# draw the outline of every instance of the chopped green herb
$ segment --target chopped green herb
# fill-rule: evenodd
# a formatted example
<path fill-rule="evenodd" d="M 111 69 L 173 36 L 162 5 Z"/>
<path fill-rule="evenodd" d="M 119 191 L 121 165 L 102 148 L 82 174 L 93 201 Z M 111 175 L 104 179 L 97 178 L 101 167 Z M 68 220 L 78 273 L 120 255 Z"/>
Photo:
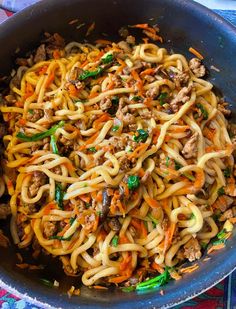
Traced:
<path fill-rule="evenodd" d="M 144 225 L 146 229 L 147 230 L 148 230 L 148 226 L 147 221 L 144 221 Z"/>
<path fill-rule="evenodd" d="M 175 162 L 175 170 L 178 170 L 183 167 L 181 164 L 176 161 Z"/>
<path fill-rule="evenodd" d="M 156 225 L 158 225 L 158 220 L 155 218 L 149 213 L 147 216 L 151 219 L 155 229 Z"/>
<path fill-rule="evenodd" d="M 208 112 L 204 107 L 202 104 L 199 103 L 195 105 L 200 109 L 200 110 L 202 114 L 204 120 L 207 120 L 208 118 Z"/>
<path fill-rule="evenodd" d="M 158 96 L 159 102 L 160 100 L 160 105 L 163 106 L 166 102 L 166 98 L 168 97 L 168 93 L 164 92 L 162 93 Z"/>
<path fill-rule="evenodd" d="M 191 175 L 192 174 L 185 172 L 187 173 L 184 173 L 182 174 L 190 180 L 193 181 L 195 181 L 195 177 Z"/>
<path fill-rule="evenodd" d="M 148 132 L 142 129 L 139 129 L 138 131 L 137 129 L 138 135 L 134 135 L 133 139 L 135 140 L 133 141 L 140 142 L 146 142 L 147 139 L 149 135 Z"/>
<path fill-rule="evenodd" d="M 18 138 L 24 141 L 28 142 L 37 141 L 45 138 L 46 137 L 50 136 L 55 133 L 57 129 L 63 127 L 64 125 L 64 121 L 60 121 L 57 125 L 52 126 L 49 130 L 46 131 L 41 133 L 37 133 L 31 136 L 28 136 L 21 132 L 20 131 L 17 135 L 17 139 Z"/>
<path fill-rule="evenodd" d="M 169 167 L 169 163 L 170 159 L 167 155 L 166 160 L 166 166 Z"/>
<path fill-rule="evenodd" d="M 123 287 L 121 290 L 124 292 L 128 292 L 126 293 L 131 292 L 135 290 L 135 286 L 131 286 L 127 287 Z"/>
<path fill-rule="evenodd" d="M 92 207 L 91 206 L 91 204 L 89 203 L 85 203 L 85 207 L 88 208 Z"/>
<path fill-rule="evenodd" d="M 71 226 L 73 224 L 76 219 L 76 215 L 75 217 L 70 218 L 69 222 Z"/>
<path fill-rule="evenodd" d="M 39 279 L 41 282 L 42 283 L 47 286 L 49 287 L 53 287 L 54 286 L 53 282 L 52 282 L 49 280 L 42 278 Z"/>
<path fill-rule="evenodd" d="M 113 55 L 112 54 L 108 54 L 107 56 L 106 54 L 106 57 L 101 58 L 103 64 L 108 64 L 113 61 Z"/>
<path fill-rule="evenodd" d="M 231 177 L 231 175 L 232 171 L 230 167 L 227 167 L 223 172 L 224 176 L 227 178 Z"/>
<path fill-rule="evenodd" d="M 112 127 L 112 131 L 115 132 L 118 130 L 119 130 L 120 126 L 116 125 Z"/>
<path fill-rule="evenodd" d="M 54 235 L 49 238 L 51 239 L 55 239 L 65 241 L 70 241 L 73 235 L 71 235 L 67 237 L 55 235 Z"/>
<path fill-rule="evenodd" d="M 117 247 L 118 245 L 119 238 L 118 235 L 115 235 L 112 239 L 111 243 L 113 247 Z"/>
<path fill-rule="evenodd" d="M 100 211 L 97 211 L 97 215 L 100 217 L 102 215 L 102 211 L 98 210 Z"/>
<path fill-rule="evenodd" d="M 78 79 L 81 81 L 83 81 L 88 78 L 90 77 L 94 77 L 95 78 L 100 74 L 101 74 L 103 70 L 100 66 L 98 69 L 94 71 L 90 71 L 86 70 L 80 75 L 79 75 Z"/>
<path fill-rule="evenodd" d="M 28 111 L 32 116 L 34 113 L 35 112 L 31 109 L 29 109 Z"/>
<path fill-rule="evenodd" d="M 190 217 L 190 219 L 194 219 L 195 217 L 194 213 L 192 213 Z"/>
<path fill-rule="evenodd" d="M 128 188 L 131 190 L 133 190 L 139 187 L 140 183 L 139 176 L 134 175 L 130 175 L 128 178 Z"/>
<path fill-rule="evenodd" d="M 216 246 L 214 245 L 225 244 L 226 240 L 227 239 L 220 239 L 215 241 L 211 244 L 213 245 Z"/>
<path fill-rule="evenodd" d="M 50 146 L 51 144 L 52 152 L 55 154 L 59 154 L 58 147 L 57 147 L 55 135 L 51 135 Z"/>
<path fill-rule="evenodd" d="M 115 96 L 111 98 L 111 100 L 112 106 L 108 109 L 108 113 L 113 116 L 115 116 L 115 115 L 117 111 L 119 102 L 119 97 L 117 96 Z"/>
<path fill-rule="evenodd" d="M 118 105 L 119 103 L 119 97 L 117 96 L 115 96 L 111 98 L 112 105 L 113 104 Z"/>
<path fill-rule="evenodd" d="M 225 191 L 223 187 L 222 187 L 218 189 L 218 196 L 221 196 L 225 194 Z"/>
<path fill-rule="evenodd" d="M 55 200 L 57 203 L 60 209 L 64 209 L 63 202 L 64 192 L 63 192 L 60 184 L 58 182 L 55 187 Z"/>
<path fill-rule="evenodd" d="M 93 152 L 91 153 L 96 153 L 96 151 L 97 151 L 95 147 L 91 147 L 87 149 L 89 150 L 87 151 Z"/>
<path fill-rule="evenodd" d="M 134 98 L 133 96 L 131 100 L 136 101 L 134 102 L 143 101 L 143 98 L 139 96 L 134 96 Z"/>
<path fill-rule="evenodd" d="M 227 234 L 225 229 L 223 229 L 215 236 L 219 239 L 225 239 L 225 238 Z"/>
<path fill-rule="evenodd" d="M 169 272 L 169 268 L 166 267 L 165 271 L 161 274 L 153 278 L 138 284 L 136 287 L 136 290 L 141 291 L 147 290 L 159 287 L 164 285 L 168 283 L 171 279 L 170 273 Z"/>

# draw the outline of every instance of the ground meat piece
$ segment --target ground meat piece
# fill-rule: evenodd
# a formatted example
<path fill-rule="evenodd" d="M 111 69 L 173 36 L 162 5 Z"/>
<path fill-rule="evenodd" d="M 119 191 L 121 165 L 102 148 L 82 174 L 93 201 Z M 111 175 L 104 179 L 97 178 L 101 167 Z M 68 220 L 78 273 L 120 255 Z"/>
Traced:
<path fill-rule="evenodd" d="M 189 66 L 192 71 L 195 75 L 197 77 L 202 77 L 206 74 L 206 70 L 204 65 L 202 64 L 201 60 L 200 60 L 197 58 L 192 58 L 189 62 Z"/>
<path fill-rule="evenodd" d="M 124 126 L 131 125 L 129 124 L 133 124 L 137 121 L 136 120 L 135 116 L 129 113 L 128 113 L 124 115 L 123 118 L 123 122 Z"/>
<path fill-rule="evenodd" d="M 31 179 L 31 183 L 29 187 L 29 192 L 31 197 L 32 197 L 36 195 L 40 187 L 45 184 L 47 180 L 47 176 L 43 173 L 39 171 L 34 171 L 33 173 L 33 177 Z"/>
<path fill-rule="evenodd" d="M 187 142 L 184 147 L 182 151 L 182 153 L 186 159 L 190 159 L 191 158 L 196 157 L 197 151 L 197 146 L 196 148 L 198 138 L 198 134 L 196 131 Z"/>
<path fill-rule="evenodd" d="M 91 232 L 93 229 L 94 225 L 96 221 L 95 214 L 93 213 L 89 215 L 86 215 L 85 218 L 85 229 L 87 232 Z"/>
<path fill-rule="evenodd" d="M 112 230 L 117 232 L 121 229 L 121 225 L 118 219 L 119 218 L 114 217 L 113 218 L 109 220 L 108 225 L 111 229 Z"/>
<path fill-rule="evenodd" d="M 129 45 L 130 44 L 134 45 L 135 43 L 135 37 L 130 35 L 128 37 L 127 35 L 126 41 Z"/>
<path fill-rule="evenodd" d="M 100 101 L 100 107 L 103 111 L 107 111 L 108 109 L 112 107 L 112 103 L 110 98 L 108 97 L 106 97 Z"/>
<path fill-rule="evenodd" d="M 44 114 L 45 118 L 46 118 L 51 121 L 54 113 L 52 109 L 44 109 Z"/>
<path fill-rule="evenodd" d="M 153 99 L 156 98 L 159 93 L 159 88 L 157 87 L 154 87 L 150 88 L 148 91 L 147 89 L 146 96 L 151 98 Z"/>
<path fill-rule="evenodd" d="M 4 123 L 0 123 L 0 138 L 2 138 L 7 134 L 7 130 L 5 124 Z"/>
<path fill-rule="evenodd" d="M 169 219 L 165 217 L 162 222 L 161 225 L 162 228 L 165 232 L 168 228 L 169 224 Z"/>
<path fill-rule="evenodd" d="M 175 113 L 178 112 L 180 104 L 181 103 L 186 103 L 190 98 L 189 94 L 192 88 L 192 86 L 190 86 L 182 88 L 176 96 L 176 97 L 171 100 L 170 105 L 172 109 Z"/>
<path fill-rule="evenodd" d="M 177 87 L 179 87 L 184 84 L 186 84 L 189 80 L 190 77 L 188 72 L 182 72 L 182 73 L 174 75 L 174 81 Z"/>
<path fill-rule="evenodd" d="M 119 35 L 123 38 L 125 39 L 125 37 L 126 39 L 129 34 L 129 32 L 127 28 L 123 27 L 121 27 L 118 32 L 119 32 Z"/>
<path fill-rule="evenodd" d="M 114 75 L 113 74 L 112 78 L 111 78 L 114 83 L 114 88 L 118 88 L 123 87 L 123 82 L 121 77 L 117 75 L 118 76 Z"/>
<path fill-rule="evenodd" d="M 132 131 L 136 131 L 137 129 L 137 124 L 135 123 L 131 124 L 128 125 L 128 130 L 132 132 Z"/>
<path fill-rule="evenodd" d="M 219 101 L 218 106 L 217 105 L 218 111 L 219 111 L 226 117 L 230 116 L 231 114 L 231 110 L 228 109 L 228 105 L 229 105 L 228 103 L 223 101 Z"/>
<path fill-rule="evenodd" d="M 45 37 L 46 37 L 45 41 L 48 45 L 48 47 L 53 47 L 54 49 L 59 48 L 59 49 L 63 49 L 65 45 L 65 40 L 57 33 L 55 33 L 52 35 L 48 33 L 45 33 Z"/>
<path fill-rule="evenodd" d="M 31 122 L 35 122 L 42 118 L 44 115 L 43 110 L 39 109 L 34 109 L 36 110 L 30 110 L 27 112 L 26 119 Z"/>
<path fill-rule="evenodd" d="M 185 249 L 181 248 L 177 251 L 176 258 L 180 260 L 184 260 L 185 259 L 184 250 Z"/>
<path fill-rule="evenodd" d="M 127 42 L 123 41 L 121 41 L 117 44 L 120 49 L 124 50 L 125 53 L 131 53 L 132 50 Z"/>
<path fill-rule="evenodd" d="M 129 160 L 127 156 L 122 156 L 118 161 L 120 165 L 120 170 L 124 172 L 126 172 L 131 169 L 133 165 L 132 164 L 131 160 Z"/>
<path fill-rule="evenodd" d="M 43 226 L 43 231 L 46 238 L 49 238 L 54 235 L 57 231 L 57 227 L 55 222 L 46 221 Z"/>
<path fill-rule="evenodd" d="M 201 253 L 201 247 L 197 239 L 193 238 L 191 238 L 184 246 L 184 256 L 191 262 L 197 260 L 195 259 L 200 259 L 202 254 Z"/>
<path fill-rule="evenodd" d="M 125 286 L 127 287 L 132 286 L 134 286 L 140 282 L 139 278 L 137 277 L 131 277 L 128 279 L 129 280 L 125 282 Z"/>
<path fill-rule="evenodd" d="M 223 222 L 221 221 L 226 221 L 226 220 L 231 218 L 235 215 L 233 215 L 233 210 L 231 209 L 226 210 L 220 217 L 219 220 L 220 221 Z"/>
<path fill-rule="evenodd" d="M 149 119 L 153 118 L 153 116 L 152 112 L 147 110 L 143 110 L 143 112 L 141 109 L 140 113 L 140 117 L 143 119 Z"/>
<path fill-rule="evenodd" d="M 42 44 L 37 48 L 36 53 L 34 57 L 34 62 L 36 63 L 41 61 L 45 61 L 46 59 L 46 53 L 45 44 Z"/>
<path fill-rule="evenodd" d="M 33 204 L 23 203 L 22 205 L 24 208 L 24 212 L 29 215 L 33 215 L 32 214 L 37 212 L 39 210 L 39 206 L 35 204 Z"/>
<path fill-rule="evenodd" d="M 225 203 L 222 203 L 219 199 L 219 197 L 214 204 L 214 208 L 220 209 L 222 213 L 224 212 L 233 204 L 234 200 L 234 199 L 226 195 L 223 195 L 223 197 L 225 201 Z"/>
<path fill-rule="evenodd" d="M 77 67 L 73 67 L 73 68 L 69 74 L 68 79 L 69 82 L 75 84 L 78 80 L 78 76 L 83 73 L 83 70 L 81 68 Z"/>
<path fill-rule="evenodd" d="M 11 209 L 9 204 L 0 204 L 0 219 L 6 219 L 8 215 L 12 214 L 11 213 Z"/>

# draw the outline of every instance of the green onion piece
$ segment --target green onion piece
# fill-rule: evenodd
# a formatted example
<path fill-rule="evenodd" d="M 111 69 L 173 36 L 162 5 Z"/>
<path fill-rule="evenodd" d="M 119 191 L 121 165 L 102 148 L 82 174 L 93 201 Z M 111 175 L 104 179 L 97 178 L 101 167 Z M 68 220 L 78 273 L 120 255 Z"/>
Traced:
<path fill-rule="evenodd" d="M 143 101 L 143 98 L 139 96 L 134 96 L 134 98 L 133 96 L 131 100 L 136 101 L 134 102 Z"/>
<path fill-rule="evenodd" d="M 96 153 L 96 151 L 97 151 L 95 147 L 91 147 L 87 149 L 89 150 L 87 151 L 93 152 L 91 153 Z"/>
<path fill-rule="evenodd" d="M 108 64 L 113 61 L 113 55 L 112 54 L 108 54 L 107 56 L 106 54 L 106 57 L 101 58 L 103 64 Z"/>
<path fill-rule="evenodd" d="M 158 96 L 159 102 L 160 100 L 160 105 L 163 106 L 166 102 L 166 98 L 168 97 L 168 93 L 164 92 L 162 93 Z"/>
<path fill-rule="evenodd" d="M 171 279 L 168 268 L 166 268 L 164 272 L 161 274 L 151 279 L 138 284 L 136 287 L 136 290 L 142 291 L 143 290 L 147 290 L 162 286 L 169 282 Z"/>
<path fill-rule="evenodd" d="M 113 247 L 117 247 L 118 245 L 119 238 L 118 235 L 115 235 L 112 239 L 111 243 Z"/>
<path fill-rule="evenodd" d="M 195 105 L 200 109 L 200 110 L 202 114 L 204 120 L 207 120 L 208 118 L 208 112 L 204 107 L 202 104 L 199 103 Z"/>
<path fill-rule="evenodd" d="M 35 112 L 31 109 L 29 109 L 28 111 L 32 116 L 34 113 Z"/>
<path fill-rule="evenodd" d="M 157 224 L 158 226 L 158 220 L 155 218 L 149 213 L 147 216 L 148 217 L 151 219 L 155 226 L 155 228 Z"/>
<path fill-rule="evenodd" d="M 89 203 L 85 203 L 85 208 L 90 208 L 91 206 L 91 204 Z"/>
<path fill-rule="evenodd" d="M 59 207 L 59 208 L 63 210 L 64 209 L 63 202 L 64 192 L 63 192 L 60 184 L 58 182 L 55 187 L 55 200 L 57 203 Z"/>
<path fill-rule="evenodd" d="M 224 176 L 227 178 L 231 177 L 231 174 L 232 172 L 230 167 L 227 167 L 223 172 Z"/>
<path fill-rule="evenodd" d="M 119 130 L 120 126 L 116 125 L 112 127 L 112 131 L 115 132 L 118 130 Z"/>
<path fill-rule="evenodd" d="M 69 222 L 71 226 L 73 224 L 76 219 L 76 215 L 75 217 L 70 218 Z"/>
<path fill-rule="evenodd" d="M 46 279 L 42 278 L 38 279 L 40 280 L 40 282 L 49 287 L 53 287 L 54 286 L 53 282 L 50 281 Z"/>
<path fill-rule="evenodd" d="M 195 177 L 191 175 L 192 174 L 185 172 L 187 173 L 183 173 L 183 175 L 187 178 L 192 181 L 195 181 Z"/>
<path fill-rule="evenodd" d="M 57 147 L 55 135 L 51 135 L 50 146 L 51 144 L 52 152 L 55 154 L 59 154 L 58 147 Z"/>
<path fill-rule="evenodd" d="M 195 217 L 194 213 L 192 213 L 190 217 L 190 219 L 194 219 Z"/>
<path fill-rule="evenodd" d="M 37 133 L 31 136 L 28 136 L 21 132 L 20 131 L 17 135 L 17 139 L 18 138 L 24 141 L 28 142 L 37 141 L 45 138 L 46 137 L 53 135 L 56 132 L 58 128 L 60 128 L 64 126 L 64 121 L 60 121 L 57 125 L 52 126 L 49 130 L 46 131 L 41 133 Z"/>
<path fill-rule="evenodd" d="M 137 142 L 146 142 L 147 139 L 149 135 L 148 132 L 142 129 L 139 129 L 138 131 L 137 129 L 138 135 L 134 135 L 133 140 Z"/>
<path fill-rule="evenodd" d="M 86 70 L 80 75 L 79 75 L 78 79 L 81 81 L 85 81 L 84 80 L 90 77 L 94 77 L 94 78 L 98 76 L 98 75 L 102 73 L 103 69 L 100 67 L 98 69 L 94 71 L 90 71 Z"/>
<path fill-rule="evenodd" d="M 169 163 L 170 159 L 167 155 L 166 160 L 166 166 L 169 167 Z"/>
<path fill-rule="evenodd" d="M 226 235 L 227 234 L 225 229 L 223 229 L 217 234 L 217 238 L 220 239 L 225 239 Z"/>
<path fill-rule="evenodd" d="M 49 238 L 51 239 L 55 239 L 65 241 L 70 241 L 73 235 L 71 235 L 67 237 L 55 235 L 54 235 Z"/>
<path fill-rule="evenodd" d="M 218 189 L 218 196 L 221 196 L 225 194 L 225 191 L 223 187 L 222 187 Z"/>
<path fill-rule="evenodd" d="M 178 170 L 183 167 L 181 164 L 176 161 L 175 162 L 175 170 Z"/>
<path fill-rule="evenodd" d="M 128 183 L 127 181 L 128 187 L 131 190 L 133 190 L 139 187 L 140 183 L 139 176 L 134 175 L 130 175 L 128 178 Z"/>
<path fill-rule="evenodd" d="M 214 245 L 225 244 L 226 243 L 226 239 L 220 239 L 215 241 L 211 244 Z"/>

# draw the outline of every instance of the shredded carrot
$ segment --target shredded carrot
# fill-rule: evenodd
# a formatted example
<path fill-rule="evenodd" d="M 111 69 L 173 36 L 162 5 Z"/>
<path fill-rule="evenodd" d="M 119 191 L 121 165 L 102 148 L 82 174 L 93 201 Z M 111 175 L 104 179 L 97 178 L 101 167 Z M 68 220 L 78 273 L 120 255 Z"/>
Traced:
<path fill-rule="evenodd" d="M 94 285 L 93 288 L 96 289 L 102 290 L 106 290 L 109 288 L 102 286 L 98 285 Z"/>
<path fill-rule="evenodd" d="M 143 90 L 143 83 L 137 72 L 133 69 L 131 71 L 131 74 L 135 81 L 136 80 L 137 82 L 137 86 L 141 94 Z"/>
<path fill-rule="evenodd" d="M 99 135 L 99 131 L 97 132 L 88 139 L 86 140 L 85 144 L 79 147 L 79 150 L 82 150 L 86 148 L 86 145 L 88 145 L 94 142 L 98 136 Z"/>
<path fill-rule="evenodd" d="M 184 268 L 182 268 L 180 269 L 181 273 L 190 273 L 194 271 L 199 268 L 199 265 L 195 264 L 195 265 Z"/>
<path fill-rule="evenodd" d="M 39 76 L 40 75 L 44 75 L 46 72 L 48 68 L 48 65 L 46 65 L 42 66 L 38 71 Z"/>
<path fill-rule="evenodd" d="M 101 229 L 99 233 L 98 234 L 97 238 L 97 242 L 104 241 L 105 237 L 106 239 L 107 234 L 104 229 Z"/>
<path fill-rule="evenodd" d="M 62 164 L 71 172 L 74 172 L 75 170 L 75 168 L 71 162 L 68 161 Z"/>
<path fill-rule="evenodd" d="M 61 55 L 60 56 L 60 51 L 57 49 L 53 51 L 53 58 L 55 59 L 59 59 Z"/>
<path fill-rule="evenodd" d="M 93 128 L 95 129 L 99 129 L 102 125 L 102 123 L 111 119 L 110 115 L 107 113 L 103 113 L 105 114 L 101 114 L 103 115 L 97 119 L 93 122 Z"/>
<path fill-rule="evenodd" d="M 141 220 L 134 218 L 133 217 L 130 223 L 137 231 L 140 231 L 141 228 L 140 221 Z"/>
<path fill-rule="evenodd" d="M 119 244 L 121 244 L 130 243 L 130 242 L 126 235 L 120 235 L 119 240 Z"/>
<path fill-rule="evenodd" d="M 88 64 L 88 62 L 90 61 L 86 60 L 81 64 L 81 68 Z"/>
<path fill-rule="evenodd" d="M 50 202 L 44 207 L 43 211 L 43 215 L 49 215 L 49 214 L 51 210 L 56 208 L 56 206 L 55 202 Z"/>
<path fill-rule="evenodd" d="M 20 126 L 25 126 L 26 122 L 26 120 L 22 118 L 20 118 L 18 122 Z"/>
<path fill-rule="evenodd" d="M 91 33 L 95 28 L 95 22 L 93 22 L 88 28 L 87 32 L 86 32 L 85 36 L 89 36 Z"/>
<path fill-rule="evenodd" d="M 145 70 L 140 73 L 141 78 L 142 77 L 146 75 L 151 75 L 155 73 L 155 69 L 151 68 L 149 68 Z"/>
<path fill-rule="evenodd" d="M 146 44 L 148 44 L 149 40 L 149 38 L 142 38 L 143 42 Z"/>
<path fill-rule="evenodd" d="M 54 72 L 51 72 L 47 79 L 46 83 L 45 84 L 45 88 L 47 89 L 51 84 L 54 80 L 55 78 Z"/>
<path fill-rule="evenodd" d="M 128 279 L 129 279 L 130 276 L 128 275 L 120 275 L 122 276 L 114 277 L 108 280 L 111 284 L 112 283 L 118 284 Z"/>
<path fill-rule="evenodd" d="M 232 218 L 229 219 L 229 220 L 232 224 L 236 224 L 236 218 L 234 217 Z"/>
<path fill-rule="evenodd" d="M 204 136 L 211 141 L 212 141 L 215 135 L 215 130 L 213 129 L 209 129 L 208 127 L 204 127 L 203 132 Z"/>
<path fill-rule="evenodd" d="M 143 30 L 143 33 L 148 36 L 148 37 L 154 41 L 158 41 L 162 43 L 163 43 L 163 38 L 155 33 L 154 33 L 151 31 L 149 31 L 153 28 L 148 28 L 147 30 Z"/>
<path fill-rule="evenodd" d="M 138 157 L 147 149 L 149 145 L 145 143 L 141 143 L 143 144 L 139 144 L 141 145 L 137 147 L 132 153 L 128 155 L 129 159 Z"/>
<path fill-rule="evenodd" d="M 156 144 L 158 140 L 160 134 L 160 130 L 156 128 L 154 128 L 153 131 L 153 140 L 152 138 L 153 144 Z"/>
<path fill-rule="evenodd" d="M 151 267 L 156 270 L 160 273 L 163 273 L 164 272 L 164 268 L 162 267 L 158 264 L 154 262 L 151 264 Z"/>
<path fill-rule="evenodd" d="M 142 168 L 140 168 L 138 172 L 138 176 L 142 178 L 145 174 L 144 169 Z"/>
<path fill-rule="evenodd" d="M 176 228 L 176 224 L 177 223 L 171 222 L 170 226 L 166 232 L 165 231 L 164 247 L 163 251 L 166 252 L 167 250 L 170 246 L 172 242 L 173 236 Z"/>
<path fill-rule="evenodd" d="M 26 86 L 24 98 L 25 99 L 33 95 L 34 94 L 34 90 L 33 86 L 29 83 L 27 81 Z"/>
<path fill-rule="evenodd" d="M 223 195 L 219 197 L 218 198 L 212 206 L 212 207 L 216 209 L 220 209 L 222 207 L 226 207 L 227 209 L 227 201 L 226 199 Z"/>
<path fill-rule="evenodd" d="M 115 73 L 117 75 L 119 75 L 122 71 L 127 65 L 126 64 L 123 60 L 119 59 L 117 59 L 117 60 L 120 65 L 117 69 Z"/>
<path fill-rule="evenodd" d="M 198 52 L 197 50 L 192 47 L 190 47 L 189 50 L 190 54 L 191 53 L 201 60 L 205 59 L 204 58 L 203 55 Z"/>
<path fill-rule="evenodd" d="M 71 96 L 76 97 L 78 94 L 78 90 L 75 85 L 71 84 L 69 84 L 68 89 L 68 91 Z"/>
<path fill-rule="evenodd" d="M 142 23 L 144 24 L 136 24 L 129 27 L 131 28 L 135 28 L 144 29 L 148 29 L 149 27 L 147 23 Z"/>
<path fill-rule="evenodd" d="M 206 252 L 209 254 L 214 251 L 216 250 L 220 250 L 224 248 L 225 246 L 225 244 L 224 243 L 220 243 L 222 244 L 214 245 Z"/>
<path fill-rule="evenodd" d="M 149 198 L 145 198 L 145 200 L 150 207 L 153 208 L 160 208 L 161 207 L 158 201 L 154 199 L 147 197 Z"/>
<path fill-rule="evenodd" d="M 145 226 L 144 221 L 141 220 L 140 226 L 141 228 L 140 233 L 141 231 L 141 236 L 142 238 L 146 238 L 147 236 L 147 230 Z"/>
<path fill-rule="evenodd" d="M 86 203 L 89 203 L 91 199 L 91 196 L 87 194 L 82 194 L 84 195 L 79 195 L 79 198 Z"/>
<path fill-rule="evenodd" d="M 23 107 L 24 105 L 25 104 L 21 101 L 16 101 L 15 104 L 15 106 L 19 107 Z"/>
<path fill-rule="evenodd" d="M 132 273 L 132 266 L 131 264 L 132 258 L 131 254 L 127 253 L 123 255 L 123 261 L 121 261 L 119 266 L 120 270 L 120 272 L 119 272 L 121 275 L 130 277 Z"/>

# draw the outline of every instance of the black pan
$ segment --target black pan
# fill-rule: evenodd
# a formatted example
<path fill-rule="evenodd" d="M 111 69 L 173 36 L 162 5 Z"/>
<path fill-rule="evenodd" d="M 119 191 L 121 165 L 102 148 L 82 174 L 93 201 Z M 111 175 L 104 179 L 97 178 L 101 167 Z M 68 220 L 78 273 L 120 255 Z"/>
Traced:
<path fill-rule="evenodd" d="M 0 26 L 0 40 L 1 44 L 0 53 L 0 63 L 1 73 L 8 73 L 13 65 L 14 52 L 19 47 L 22 53 L 31 49 L 39 44 L 40 37 L 43 31 L 58 32 L 68 40 L 82 40 L 85 32 L 82 27 L 79 31 L 74 24 L 69 26 L 68 22 L 74 19 L 79 19 L 80 23 L 90 24 L 95 20 L 96 28 L 90 39 L 101 38 L 102 33 L 106 33 L 109 39 L 118 39 L 117 32 L 121 26 L 131 24 L 148 22 L 152 24 L 157 23 L 161 29 L 161 34 L 165 39 L 164 46 L 189 57 L 188 48 L 192 45 L 205 56 L 204 62 L 209 69 L 209 80 L 215 84 L 217 90 L 221 90 L 232 105 L 232 109 L 236 112 L 236 57 L 236 29 L 231 25 L 209 10 L 189 0 L 71 0 L 45 0 L 17 14 Z M 13 248 L 7 249 L 0 249 L 0 284 L 12 292 L 33 302 L 43 308 L 52 306 L 58 308 L 125 308 L 166 308 L 177 304 L 195 296 L 214 285 L 229 274 L 236 266 L 236 234 L 227 243 L 226 248 L 212 255 L 210 261 L 205 262 L 201 259 L 199 269 L 193 273 L 185 275 L 183 279 L 177 282 L 172 282 L 164 288 L 165 293 L 162 297 L 157 290 L 140 295 L 135 292 L 125 293 L 116 290 L 102 291 L 86 288 L 82 288 L 81 296 L 69 299 L 63 290 L 70 286 L 72 282 L 64 276 L 55 259 L 51 259 L 45 271 L 41 272 L 22 272 L 14 266 L 16 261 Z M 57 279 L 61 284 L 61 289 L 50 288 L 41 284 L 39 278 Z M 210 69 L 212 65 L 220 69 L 220 73 Z M 78 284 L 79 279 L 75 279 L 72 284 Z"/>

